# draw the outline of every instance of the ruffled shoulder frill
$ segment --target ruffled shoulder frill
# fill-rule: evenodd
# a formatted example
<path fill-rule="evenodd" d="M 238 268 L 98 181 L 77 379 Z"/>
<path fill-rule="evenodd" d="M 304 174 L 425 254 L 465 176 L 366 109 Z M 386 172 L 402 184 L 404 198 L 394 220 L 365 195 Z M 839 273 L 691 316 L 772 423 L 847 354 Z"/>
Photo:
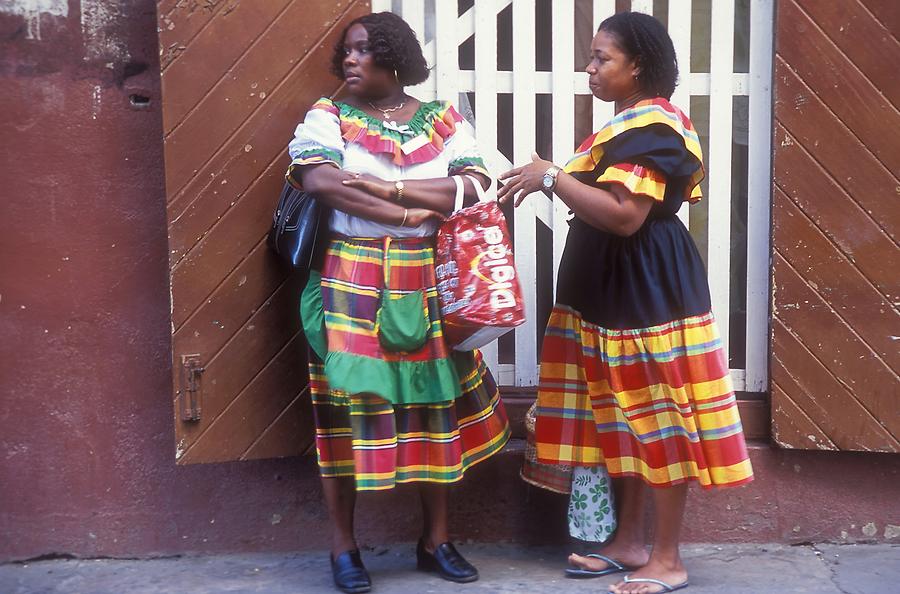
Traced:
<path fill-rule="evenodd" d="M 371 153 L 390 155 L 393 163 L 399 166 L 408 166 L 429 161 L 441 154 L 444 149 L 444 143 L 456 133 L 458 123 L 462 122 L 463 118 L 449 102 L 443 101 L 423 102 L 412 118 L 404 124 L 398 125 L 394 122 L 385 122 L 345 103 L 330 101 L 331 105 L 322 107 L 323 109 L 336 110 L 340 120 L 341 135 L 346 143 L 359 145 Z"/>
<path fill-rule="evenodd" d="M 311 106 L 310 110 L 321 110 L 339 117 L 340 111 L 335 102 L 330 97 L 321 97 Z"/>
<path fill-rule="evenodd" d="M 595 173 L 595 180 L 603 182 L 619 182 L 631 188 L 636 182 L 624 183 L 635 176 L 641 177 L 640 185 L 659 200 L 657 188 L 676 182 L 683 186 L 683 199 L 695 202 L 701 198 L 700 183 L 705 176 L 699 137 L 690 120 L 681 110 L 662 97 L 638 102 L 632 107 L 619 113 L 600 130 L 587 138 L 563 169 L 569 173 Z"/>

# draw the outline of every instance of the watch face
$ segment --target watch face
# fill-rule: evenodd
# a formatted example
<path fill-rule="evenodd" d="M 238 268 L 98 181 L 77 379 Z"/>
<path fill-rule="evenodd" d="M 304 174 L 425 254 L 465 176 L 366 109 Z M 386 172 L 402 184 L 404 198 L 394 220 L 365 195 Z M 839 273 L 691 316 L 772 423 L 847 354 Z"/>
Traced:
<path fill-rule="evenodd" d="M 550 189 L 553 187 L 554 183 L 554 178 L 550 175 L 549 174 L 545 174 L 542 179 L 542 183 L 544 188 L 546 189 Z"/>

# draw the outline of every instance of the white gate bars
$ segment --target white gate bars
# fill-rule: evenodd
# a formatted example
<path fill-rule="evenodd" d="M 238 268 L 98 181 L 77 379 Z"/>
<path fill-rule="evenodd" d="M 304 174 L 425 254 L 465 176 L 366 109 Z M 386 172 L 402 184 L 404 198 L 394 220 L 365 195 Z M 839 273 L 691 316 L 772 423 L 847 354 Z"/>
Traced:
<path fill-rule="evenodd" d="M 749 73 L 735 72 L 735 0 L 669 0 L 666 18 L 683 73 L 672 102 L 690 114 L 692 97 L 709 97 L 709 139 L 707 153 L 707 263 L 713 306 L 727 350 L 730 345 L 732 236 L 731 229 L 733 98 L 749 95 L 746 321 L 745 367 L 731 370 L 737 391 L 762 392 L 767 387 L 769 278 L 769 214 L 771 175 L 771 100 L 773 0 L 753 0 L 750 17 Z M 491 172 L 495 175 L 513 166 L 498 148 L 497 95 L 511 93 L 515 123 L 512 151 L 515 164 L 528 162 L 535 145 L 538 121 L 552 117 L 552 150 L 554 162 L 562 164 L 582 138 L 575 138 L 574 97 L 589 94 L 584 64 L 574 64 L 576 0 L 552 0 L 552 71 L 535 71 L 536 0 L 479 0 L 458 16 L 458 0 L 372 0 L 372 11 L 392 10 L 408 21 L 423 44 L 426 59 L 434 68 L 428 80 L 410 91 L 425 101 L 438 97 L 452 99 L 474 91 L 477 137 Z M 536 279 L 537 259 L 534 254 L 538 219 L 552 231 L 553 284 L 566 237 L 568 210 L 556 196 L 551 202 L 542 194 L 534 194 L 515 211 L 515 248 L 520 279 Z M 523 282 L 528 322 L 515 330 L 515 363 L 498 365 L 496 343 L 483 351 L 502 385 L 535 386 L 538 380 L 537 283 Z M 691 72 L 692 18 L 700 5 L 711 9 L 710 72 Z M 498 71 L 497 15 L 512 3 L 512 71 Z M 615 12 L 616 0 L 592 0 L 594 31 L 603 19 Z M 612 105 L 592 99 L 593 130 L 599 129 L 613 114 Z M 459 47 L 474 35 L 474 70 L 459 69 Z M 548 94 L 552 97 L 553 113 L 536 113 L 536 94 Z M 678 214 L 693 232 L 705 221 L 692 219 L 687 204 Z M 632 10 L 653 14 L 654 0 L 631 0 Z"/>

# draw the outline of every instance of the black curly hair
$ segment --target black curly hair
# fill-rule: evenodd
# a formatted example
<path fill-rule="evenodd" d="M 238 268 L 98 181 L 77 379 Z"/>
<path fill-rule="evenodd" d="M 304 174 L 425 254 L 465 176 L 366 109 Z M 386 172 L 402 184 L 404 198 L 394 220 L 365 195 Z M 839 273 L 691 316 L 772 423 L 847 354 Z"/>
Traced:
<path fill-rule="evenodd" d="M 390 12 L 378 12 L 364 15 L 353 20 L 343 30 L 335 47 L 332 58 L 331 71 L 337 77 L 343 79 L 344 40 L 349 29 L 356 24 L 361 24 L 367 31 L 370 50 L 373 54 L 375 64 L 392 72 L 396 71 L 398 80 L 402 86 L 419 84 L 428 78 L 429 72 L 421 47 L 412 29 L 402 18 Z"/>
<path fill-rule="evenodd" d="M 667 31 L 660 21 L 649 15 L 637 12 L 620 12 L 606 19 L 600 24 L 598 31 L 606 31 L 613 34 L 617 39 L 620 49 L 636 60 L 640 70 L 638 81 L 645 92 L 670 99 L 678 80 L 678 65 L 673 43 Z"/>

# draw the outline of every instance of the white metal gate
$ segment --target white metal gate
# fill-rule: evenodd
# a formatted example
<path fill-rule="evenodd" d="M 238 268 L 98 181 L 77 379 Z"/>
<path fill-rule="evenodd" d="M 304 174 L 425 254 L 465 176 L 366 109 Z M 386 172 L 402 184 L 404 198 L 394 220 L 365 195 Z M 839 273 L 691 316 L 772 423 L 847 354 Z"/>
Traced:
<path fill-rule="evenodd" d="M 749 41 L 747 73 L 735 69 L 735 0 L 631 0 L 631 10 L 652 14 L 666 20 L 679 60 L 681 78 L 672 101 L 690 115 L 692 98 L 708 98 L 708 139 L 706 154 L 705 220 L 699 220 L 686 205 L 678 215 L 706 240 L 705 256 L 713 303 L 726 348 L 731 348 L 732 280 L 746 288 L 746 326 L 743 365 L 731 370 L 737 391 L 764 392 L 767 385 L 767 353 L 769 286 L 769 224 L 771 145 L 771 96 L 773 0 L 742 0 L 749 13 Z M 512 151 L 514 164 L 527 163 L 535 146 L 536 127 L 541 118 L 552 118 L 552 150 L 554 162 L 562 165 L 582 138 L 575 138 L 575 110 L 554 108 L 548 113 L 536 113 L 536 96 L 550 95 L 553 106 L 572 106 L 576 96 L 590 96 L 583 64 L 575 64 L 576 0 L 552 0 L 552 70 L 535 71 L 536 0 L 372 0 L 372 11 L 392 10 L 402 16 L 424 42 L 425 58 L 434 68 L 428 80 L 410 91 L 424 101 L 440 97 L 454 100 L 465 93 L 473 93 L 477 136 L 491 172 L 496 175 L 513 165 L 498 149 L 498 94 L 511 94 L 515 123 Z M 537 278 L 535 250 L 538 220 L 552 231 L 553 283 L 567 233 L 567 207 L 555 196 L 552 202 L 541 193 L 531 196 L 514 212 L 516 262 L 522 279 Z M 537 285 L 524 283 L 528 322 L 515 331 L 514 363 L 499 362 L 496 342 L 483 351 L 502 385 L 535 386 L 538 380 Z M 746 278 L 732 279 L 732 258 L 735 247 L 732 240 L 732 183 L 746 184 Z M 747 97 L 746 180 L 733 179 L 732 154 L 735 98 Z M 699 10 L 708 13 L 709 72 L 692 72 L 692 53 L 698 39 L 692 39 Z M 498 14 L 512 5 L 512 70 L 498 70 Z M 591 0 L 593 28 L 616 11 L 616 0 Z M 599 129 L 613 114 L 613 105 L 592 99 L 592 129 Z M 474 69 L 460 69 L 459 48 L 474 35 Z M 469 7 L 458 15 L 460 5 Z"/>

